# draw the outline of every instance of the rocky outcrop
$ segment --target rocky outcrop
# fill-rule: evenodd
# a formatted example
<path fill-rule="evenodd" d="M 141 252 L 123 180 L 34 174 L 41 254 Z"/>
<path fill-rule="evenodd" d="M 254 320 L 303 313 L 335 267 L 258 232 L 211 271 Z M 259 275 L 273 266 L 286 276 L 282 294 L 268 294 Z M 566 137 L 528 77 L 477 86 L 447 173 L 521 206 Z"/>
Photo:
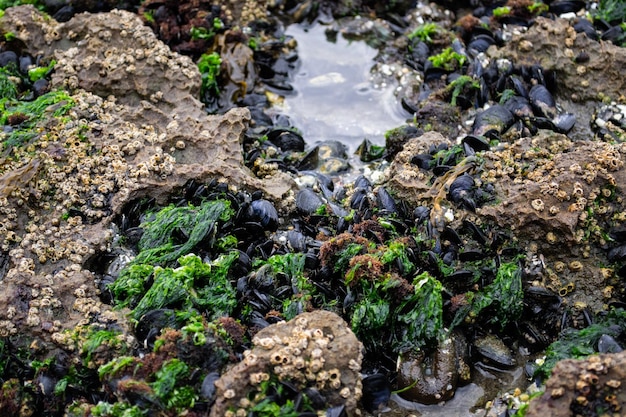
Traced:
<path fill-rule="evenodd" d="M 348 414 L 352 415 L 361 396 L 362 389 L 360 375 L 363 347 L 346 323 L 337 315 L 331 312 L 320 310 L 301 314 L 289 322 L 280 322 L 269 326 L 257 333 L 253 340 L 254 348 L 244 353 L 244 359 L 224 374 L 215 384 L 217 388 L 217 399 L 209 414 L 214 417 L 225 415 L 226 410 L 243 409 L 240 415 L 246 415 L 249 408 L 255 405 L 250 399 L 258 397 L 261 402 L 266 394 L 262 388 L 265 381 L 275 384 L 288 383 L 299 391 L 310 389 L 317 391 L 325 401 L 324 407 L 334 407 L 344 405 Z"/>
<path fill-rule="evenodd" d="M 546 384 L 545 393 L 541 396 L 531 401 L 526 416 L 531 417 L 549 416 L 556 417 L 568 417 L 574 415 L 595 415 L 600 414 L 599 409 L 608 414 L 622 412 L 626 406 L 626 391 L 623 387 L 626 383 L 626 352 L 610 354 L 604 354 L 590 357 L 584 360 L 569 359 L 558 362 Z"/>
<path fill-rule="evenodd" d="M 64 118 L 48 118 L 38 126 L 38 137 L 29 149 L 14 149 L 14 158 L 4 161 L 2 166 L 0 207 L 7 219 L 0 231 L 4 265 L 3 290 L 0 296 L 0 335 L 21 334 L 26 342 L 34 337 L 62 343 L 64 330 L 95 319 L 107 323 L 123 319 L 100 302 L 92 273 L 85 266 L 96 254 L 108 251 L 113 234 L 109 225 L 129 202 L 146 197 L 164 202 L 190 179 L 202 182 L 214 179 L 228 183 L 231 189 L 263 190 L 267 197 L 288 205 L 294 184 L 288 176 L 280 173 L 262 181 L 252 175 L 243 164 L 241 142 L 250 119 L 248 109 L 234 109 L 222 116 L 207 116 L 196 96 L 200 87 L 200 74 L 191 60 L 172 52 L 133 14 L 121 11 L 92 15 L 82 13 L 62 25 L 44 16 L 31 6 L 8 8 L 0 21 L 0 33 L 12 32 L 33 57 L 39 54 L 58 60 L 52 80 L 53 88 L 68 89 L 73 106 Z"/>

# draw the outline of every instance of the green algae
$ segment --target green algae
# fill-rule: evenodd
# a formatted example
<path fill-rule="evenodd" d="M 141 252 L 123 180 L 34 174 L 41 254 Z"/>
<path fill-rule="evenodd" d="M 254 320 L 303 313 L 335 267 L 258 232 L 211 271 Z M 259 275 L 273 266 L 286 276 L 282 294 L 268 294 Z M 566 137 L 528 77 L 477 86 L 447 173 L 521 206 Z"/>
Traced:
<path fill-rule="evenodd" d="M 429 22 L 431 23 L 426 23 L 418 26 L 415 30 L 408 35 L 408 38 L 411 40 L 416 38 L 424 42 L 428 43 L 432 43 L 432 37 L 443 30 L 435 23 Z"/>
<path fill-rule="evenodd" d="M 217 52 L 215 52 L 208 54 L 202 54 L 197 64 L 201 75 L 202 84 L 201 87 L 201 97 L 204 101 L 211 97 L 215 97 L 219 96 L 220 92 L 218 80 L 222 60 L 220 56 Z"/>
<path fill-rule="evenodd" d="M 452 71 L 463 66 L 467 59 L 466 57 L 454 51 L 452 47 L 445 48 L 440 54 L 430 56 L 428 59 L 434 67 L 441 68 L 447 71 Z"/>
<path fill-rule="evenodd" d="M 604 335 L 610 336 L 617 340 L 622 339 L 626 336 L 626 310 L 619 308 L 611 308 L 605 316 L 600 316 L 596 322 L 585 328 L 579 330 L 570 328 L 563 331 L 558 340 L 551 344 L 546 350 L 546 357 L 543 363 L 535 372 L 535 376 L 547 379 L 550 375 L 557 362 L 564 359 L 582 359 L 599 352 L 597 348 L 599 339 Z"/>
<path fill-rule="evenodd" d="M 65 91 L 53 91 L 42 95 L 33 101 L 19 101 L 9 100 L 4 98 L 0 100 L 0 109 L 3 113 L 0 117 L 0 124 L 5 125 L 13 118 L 19 117 L 23 121 L 14 127 L 13 131 L 6 135 L 3 141 L 3 148 L 5 153 L 10 152 L 13 148 L 23 146 L 37 137 L 38 133 L 35 128 L 38 123 L 45 118 L 47 113 L 53 117 L 60 117 L 66 114 L 75 105 L 73 100 Z"/>
<path fill-rule="evenodd" d="M 208 246 L 213 246 L 218 222 L 228 220 L 235 213 L 230 207 L 230 202 L 225 200 L 215 200 L 211 201 L 205 201 L 198 207 L 191 205 L 179 207 L 172 205 L 166 207 L 155 213 L 153 219 L 143 224 L 144 232 L 138 244 L 139 253 L 133 262 L 135 264 L 163 265 L 176 260 L 183 255 L 190 253 L 193 248 L 204 239 L 208 239 Z M 175 235 L 184 235 L 182 243 Z"/>
<path fill-rule="evenodd" d="M 395 349 L 400 353 L 411 349 L 420 348 L 436 341 L 443 336 L 443 303 L 442 294 L 443 288 L 442 284 L 428 273 L 424 272 L 415 278 L 413 284 L 415 288 L 414 294 L 398 307 L 395 313 L 396 321 L 396 338 Z"/>
<path fill-rule="evenodd" d="M 487 321 L 490 323 L 497 324 L 502 329 L 520 318 L 523 310 L 523 298 L 524 296 L 521 277 L 522 270 L 516 259 L 515 261 L 502 263 L 497 270 L 496 275 L 492 283 L 484 287 L 481 291 L 476 293 L 468 292 L 466 296 L 468 300 L 468 304 L 458 310 L 451 325 L 451 329 L 455 327 L 468 317 L 473 320 L 479 318 L 484 310 L 489 309 L 492 311 Z"/>
<path fill-rule="evenodd" d="M 173 409 L 180 411 L 193 407 L 198 397 L 193 388 L 184 384 L 188 379 L 190 373 L 189 366 L 184 362 L 176 358 L 164 362 L 162 366 L 155 374 L 155 381 L 150 384 L 156 397 L 165 405 L 167 409 Z"/>
<path fill-rule="evenodd" d="M 202 261 L 197 255 L 191 254 L 183 256 L 179 259 L 180 268 L 175 268 L 155 266 L 153 272 L 153 283 L 141 298 L 130 315 L 136 320 L 151 310 L 168 307 L 177 307 L 184 310 L 192 308 L 196 308 L 207 313 L 210 318 L 215 318 L 230 314 L 236 304 L 236 293 L 229 281 L 227 275 L 228 268 L 237 257 L 236 253 L 221 256 L 210 264 Z M 125 275 L 121 275 L 111 287 L 116 299 L 123 292 L 126 284 Z M 126 302 L 122 297 L 121 302 Z M 143 282 L 147 281 L 147 276 Z"/>

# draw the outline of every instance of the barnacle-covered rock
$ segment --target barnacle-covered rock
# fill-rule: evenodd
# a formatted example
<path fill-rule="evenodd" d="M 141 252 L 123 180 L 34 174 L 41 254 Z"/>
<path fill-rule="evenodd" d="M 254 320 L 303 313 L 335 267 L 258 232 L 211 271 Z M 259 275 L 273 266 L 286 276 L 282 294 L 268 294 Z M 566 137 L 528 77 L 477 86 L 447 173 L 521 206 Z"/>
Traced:
<path fill-rule="evenodd" d="M 208 178 L 226 178 L 238 187 L 265 191 L 269 199 L 288 196 L 292 182 L 283 174 L 277 173 L 278 180 L 259 181 L 242 164 L 241 141 L 250 119 L 247 109 L 235 109 L 222 116 L 207 116 L 194 94 L 200 87 L 200 74 L 190 59 L 171 52 L 135 15 L 122 11 L 91 15 L 81 14 L 62 25 L 43 16 L 32 5 L 8 8 L 0 20 L 0 33 L 10 32 L 35 55 L 53 56 L 57 61 L 52 82 L 53 88 L 70 88 L 70 93 L 32 129 L 34 136 L 27 147 L 16 146 L 12 151 L 15 158 L 3 162 L 0 177 L 0 207 L 4 219 L 0 227 L 0 243 L 4 259 L 3 293 L 0 297 L 0 334 L 7 336 L 21 332 L 25 339 L 31 336 L 61 344 L 63 330 L 73 328 L 78 321 L 124 322 L 123 313 L 115 313 L 100 301 L 88 263 L 94 254 L 108 252 L 113 234 L 109 227 L 112 219 L 130 202 L 148 195 L 164 203 L 191 178 L 206 183 Z M 63 117 L 53 118 L 51 112 L 63 104 L 69 108 Z"/>
<path fill-rule="evenodd" d="M 215 384 L 217 388 L 217 399 L 211 411 L 211 416 L 222 416 L 228 410 L 243 408 L 247 412 L 252 407 L 265 399 L 268 394 L 265 381 L 270 381 L 270 385 L 283 384 L 300 392 L 313 388 L 325 399 L 325 403 L 319 406 L 319 410 L 344 405 L 351 416 L 361 395 L 362 387 L 359 373 L 362 359 L 362 345 L 342 319 L 332 312 L 320 310 L 299 315 L 291 321 L 273 324 L 258 332 L 253 339 L 254 349 L 244 352 L 244 359 L 224 374 Z"/>
<path fill-rule="evenodd" d="M 557 417 L 593 413 L 598 409 L 603 409 L 610 413 L 622 411 L 626 405 L 626 397 L 624 393 L 624 384 L 626 384 L 626 351 L 613 354 L 604 354 L 592 356 L 585 360 L 568 359 L 559 362 L 553 370 L 552 375 L 546 383 L 545 394 L 531 401 L 526 416 L 532 417 L 549 415 Z"/>

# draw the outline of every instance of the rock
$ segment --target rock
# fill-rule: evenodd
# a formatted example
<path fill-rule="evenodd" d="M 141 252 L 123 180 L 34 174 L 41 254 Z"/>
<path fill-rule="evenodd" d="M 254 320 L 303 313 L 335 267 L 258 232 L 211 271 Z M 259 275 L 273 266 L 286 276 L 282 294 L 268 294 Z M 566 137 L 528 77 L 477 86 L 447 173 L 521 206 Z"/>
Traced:
<path fill-rule="evenodd" d="M 583 360 L 568 359 L 558 362 L 546 384 L 545 393 L 541 396 L 531 401 L 526 416 L 531 417 L 549 416 L 556 417 L 568 417 L 574 415 L 596 415 L 597 410 L 602 410 L 606 413 L 620 413 L 626 406 L 626 391 L 624 387 L 626 383 L 626 352 L 593 356 Z"/>
<path fill-rule="evenodd" d="M 244 352 L 244 359 L 224 374 L 215 384 L 217 388 L 217 398 L 210 415 L 215 417 L 224 415 L 227 410 L 242 408 L 240 404 L 247 404 L 244 399 L 252 399 L 259 391 L 259 383 L 265 380 L 276 381 L 287 381 L 301 391 L 310 388 L 317 389 L 326 400 L 323 410 L 330 407 L 345 405 L 348 415 L 352 415 L 361 396 L 361 381 L 359 373 L 362 359 L 362 345 L 343 320 L 337 315 L 331 312 L 320 310 L 301 314 L 289 322 L 282 322 L 271 325 L 257 333 L 253 339 L 254 349 Z M 254 405 L 249 403 L 245 409 Z"/>
<path fill-rule="evenodd" d="M 16 158 L 3 161 L 0 184 L 0 205 L 9 218 L 0 232 L 6 274 L 0 277 L 4 290 L 0 296 L 0 336 L 19 334 L 26 344 L 33 337 L 63 345 L 63 332 L 84 320 L 125 323 L 125 317 L 100 301 L 93 275 L 86 266 L 95 253 L 106 253 L 113 235 L 109 225 L 129 202 L 148 196 L 163 204 L 190 179 L 202 182 L 215 178 L 229 183 L 233 188 L 265 191 L 265 197 L 288 204 L 295 185 L 290 177 L 280 173 L 263 182 L 252 175 L 243 164 L 241 142 L 250 120 L 248 109 L 234 109 L 222 116 L 207 116 L 195 95 L 200 87 L 200 74 L 191 60 L 172 52 L 133 14 L 119 10 L 101 14 L 80 14 L 61 25 L 30 6 L 10 7 L 0 19 L 0 33 L 12 32 L 32 55 L 54 56 L 57 62 L 51 88 L 68 88 L 74 105 L 64 118 L 54 118 L 50 112 L 37 127 L 39 137 L 29 154 L 20 149 Z"/>
<path fill-rule="evenodd" d="M 417 204 L 426 198 L 425 194 L 431 187 L 429 183 L 432 177 L 432 173 L 422 170 L 416 165 L 410 162 L 415 155 L 427 153 L 431 145 L 436 147 L 441 144 L 451 145 L 451 142 L 438 132 L 427 132 L 420 136 L 409 140 L 404 146 L 402 151 L 397 154 L 390 167 L 388 175 L 389 181 L 389 186 L 394 190 L 397 200 L 407 200 L 408 202 Z"/>
<path fill-rule="evenodd" d="M 609 42 L 598 42 L 590 39 L 583 33 L 576 33 L 569 20 L 563 19 L 549 19 L 537 16 L 536 23 L 525 32 L 521 34 L 514 35 L 511 41 L 504 47 L 496 51 L 491 49 L 493 57 L 502 57 L 512 59 L 516 62 L 529 65 L 538 64 L 548 71 L 556 71 L 559 86 L 558 95 L 575 101 L 600 100 L 607 95 L 614 99 L 618 99 L 612 94 L 618 94 L 626 89 L 626 80 L 622 75 L 622 70 L 626 65 L 626 50 Z M 573 58 L 582 52 L 588 54 L 589 60 L 583 64 L 577 63 Z M 520 45 L 525 42 L 530 42 L 534 46 L 531 51 L 523 51 Z M 581 70 L 581 64 L 586 68 Z"/>
<path fill-rule="evenodd" d="M 435 351 L 427 355 L 424 351 L 411 351 L 401 356 L 398 360 L 398 372 L 397 377 L 398 385 L 401 389 L 400 396 L 407 400 L 427 404 L 434 404 L 446 401 L 453 397 L 456 390 L 459 374 L 456 347 L 451 337 L 440 342 Z"/>

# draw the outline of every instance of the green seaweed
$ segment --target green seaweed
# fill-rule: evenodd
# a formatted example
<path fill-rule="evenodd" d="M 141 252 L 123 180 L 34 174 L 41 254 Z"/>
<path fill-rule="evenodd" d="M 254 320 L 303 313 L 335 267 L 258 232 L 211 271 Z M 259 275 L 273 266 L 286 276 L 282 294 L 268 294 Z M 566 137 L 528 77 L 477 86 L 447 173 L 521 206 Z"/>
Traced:
<path fill-rule="evenodd" d="M 33 68 L 28 71 L 28 75 L 31 82 L 35 82 L 45 77 L 49 73 L 51 72 L 56 64 L 56 60 L 52 60 L 47 66 L 41 66 Z"/>
<path fill-rule="evenodd" d="M 372 347 L 381 346 L 382 340 L 381 333 L 388 328 L 390 318 L 391 308 L 390 302 L 384 298 L 380 287 L 377 283 L 362 281 L 363 297 L 356 304 L 353 310 L 350 321 L 352 330 L 363 343 L 368 347 Z"/>
<path fill-rule="evenodd" d="M 432 36 L 439 32 L 442 29 L 435 23 L 429 22 L 431 23 L 426 23 L 419 26 L 412 32 L 407 36 L 411 40 L 417 38 L 424 42 L 428 43 L 432 43 Z"/>
<path fill-rule="evenodd" d="M 355 243 L 350 243 L 343 249 L 337 258 L 332 269 L 336 272 L 343 271 L 347 271 L 350 260 L 355 256 L 361 253 L 364 249 L 362 245 Z"/>
<path fill-rule="evenodd" d="M 193 254 L 185 255 L 179 259 L 180 267 L 175 269 L 156 266 L 154 270 L 154 283 L 137 304 L 132 313 L 132 317 L 137 320 L 147 312 L 156 309 L 174 306 L 178 306 L 182 309 L 196 308 L 207 311 L 210 318 L 215 318 L 230 314 L 236 304 L 235 291 L 227 277 L 228 269 L 238 255 L 234 253 L 221 256 L 211 264 L 205 263 L 197 256 Z M 123 286 L 123 281 L 118 285 Z"/>
<path fill-rule="evenodd" d="M 534 14 L 535 15 L 539 15 L 541 14 L 549 11 L 549 6 L 546 4 L 540 1 L 535 1 L 534 3 L 528 6 L 527 7 L 530 13 Z"/>
<path fill-rule="evenodd" d="M 382 253 L 380 257 L 381 262 L 386 265 L 399 260 L 402 265 L 403 272 L 406 276 L 412 274 L 415 270 L 415 266 L 409 259 L 407 252 L 407 245 L 401 241 L 395 240 L 390 242 L 385 246 L 382 247 Z"/>
<path fill-rule="evenodd" d="M 451 104 L 456 107 L 457 103 L 457 98 L 463 91 L 467 89 L 472 90 L 476 90 L 480 88 L 478 81 L 474 79 L 470 76 L 465 75 L 461 75 L 454 80 L 446 87 L 447 91 L 452 91 L 451 98 Z"/>
<path fill-rule="evenodd" d="M 164 362 L 162 366 L 155 374 L 155 381 L 150 384 L 156 397 L 165 405 L 167 409 L 175 409 L 179 411 L 185 410 L 193 407 L 198 397 L 192 387 L 184 385 L 188 378 L 190 373 L 188 365 L 184 362 L 176 358 Z"/>
<path fill-rule="evenodd" d="M 511 8 L 507 6 L 503 6 L 501 7 L 496 7 L 492 12 L 493 16 L 497 18 L 510 15 L 511 11 Z"/>
<path fill-rule="evenodd" d="M 201 88 L 201 97 L 215 97 L 219 96 L 220 92 L 218 81 L 222 60 L 220 56 L 217 52 L 214 52 L 209 54 L 202 54 L 198 62 L 198 68 L 201 74 L 202 83 Z"/>
<path fill-rule="evenodd" d="M 100 366 L 98 370 L 98 374 L 101 381 L 106 377 L 112 376 L 121 370 L 132 364 L 136 362 L 136 358 L 131 356 L 121 356 L 113 359 L 104 365 Z M 137 366 L 141 366 L 141 364 L 137 362 Z"/>
<path fill-rule="evenodd" d="M 613 308 L 604 316 L 600 316 L 597 322 L 583 329 L 578 330 L 574 329 L 567 329 L 563 331 L 559 339 L 550 345 L 546 351 L 546 357 L 543 363 L 535 372 L 535 376 L 547 379 L 558 361 L 570 358 L 581 359 L 597 353 L 597 349 L 598 341 L 602 335 L 607 335 L 617 339 L 623 338 L 626 334 L 626 310 L 619 308 L 617 309 Z"/>
<path fill-rule="evenodd" d="M 420 348 L 430 343 L 434 343 L 443 336 L 443 303 L 442 294 L 443 288 L 442 284 L 428 273 L 424 272 L 415 278 L 413 284 L 415 288 L 415 294 L 398 307 L 395 314 L 396 320 L 396 334 L 395 351 L 402 352 L 412 349 Z"/>
<path fill-rule="evenodd" d="M 0 125 L 6 125 L 10 117 L 18 115 L 26 120 L 15 128 L 6 138 L 3 143 L 5 151 L 9 151 L 14 147 L 21 146 L 27 143 L 37 136 L 37 132 L 34 129 L 35 125 L 44 118 L 44 111 L 51 110 L 52 117 L 59 117 L 64 115 L 74 106 L 74 102 L 70 96 L 64 91 L 53 91 L 42 95 L 33 101 L 29 102 L 17 102 L 17 104 L 4 100 L 0 101 L 0 109 L 4 110 L 0 118 Z"/>
<path fill-rule="evenodd" d="M 599 19 L 604 20 L 612 24 L 624 23 L 626 20 L 626 3 L 622 0 L 600 0 L 596 9 L 592 13 L 593 19 Z"/>
<path fill-rule="evenodd" d="M 430 57 L 428 59 L 434 67 L 441 68 L 447 71 L 452 71 L 463 66 L 467 59 L 465 56 L 458 53 L 454 51 L 452 47 L 449 47 L 444 49 L 441 53 Z"/>
<path fill-rule="evenodd" d="M 147 281 L 154 271 L 154 266 L 146 264 L 130 264 L 120 274 L 117 280 L 109 286 L 119 307 L 136 306 L 146 292 Z"/>
<path fill-rule="evenodd" d="M 101 401 L 91 408 L 90 412 L 93 417 L 143 417 L 148 415 L 151 411 L 149 408 L 142 408 L 136 405 L 132 405 L 122 402 L 110 403 Z M 85 414 L 76 414 L 80 416 Z"/>
<path fill-rule="evenodd" d="M 497 323 L 503 329 L 509 324 L 519 319 L 522 313 L 523 307 L 523 290 L 521 276 L 522 271 L 517 260 L 501 264 L 492 283 L 486 286 L 481 292 L 475 293 L 469 292 L 466 295 L 470 304 L 458 310 L 451 325 L 451 329 L 462 322 L 468 315 L 473 318 L 478 318 L 483 310 L 490 308 L 495 312 L 487 319 L 488 322 Z"/>
<path fill-rule="evenodd" d="M 201 241 L 209 236 L 216 234 L 217 222 L 227 220 L 235 213 L 230 207 L 230 202 L 225 200 L 215 200 L 211 201 L 205 201 L 198 207 L 191 205 L 179 207 L 172 205 L 165 207 L 155 214 L 153 219 L 143 224 L 144 232 L 138 244 L 139 253 L 132 264 L 146 264 L 163 266 L 187 254 Z M 174 236 L 177 232 L 189 237 L 182 243 L 176 242 Z"/>
<path fill-rule="evenodd" d="M 45 10 L 45 2 L 40 0 L 0 0 L 0 10 L 4 10 L 10 7 L 14 7 L 16 6 L 30 4 L 34 6 L 40 10 Z"/>

